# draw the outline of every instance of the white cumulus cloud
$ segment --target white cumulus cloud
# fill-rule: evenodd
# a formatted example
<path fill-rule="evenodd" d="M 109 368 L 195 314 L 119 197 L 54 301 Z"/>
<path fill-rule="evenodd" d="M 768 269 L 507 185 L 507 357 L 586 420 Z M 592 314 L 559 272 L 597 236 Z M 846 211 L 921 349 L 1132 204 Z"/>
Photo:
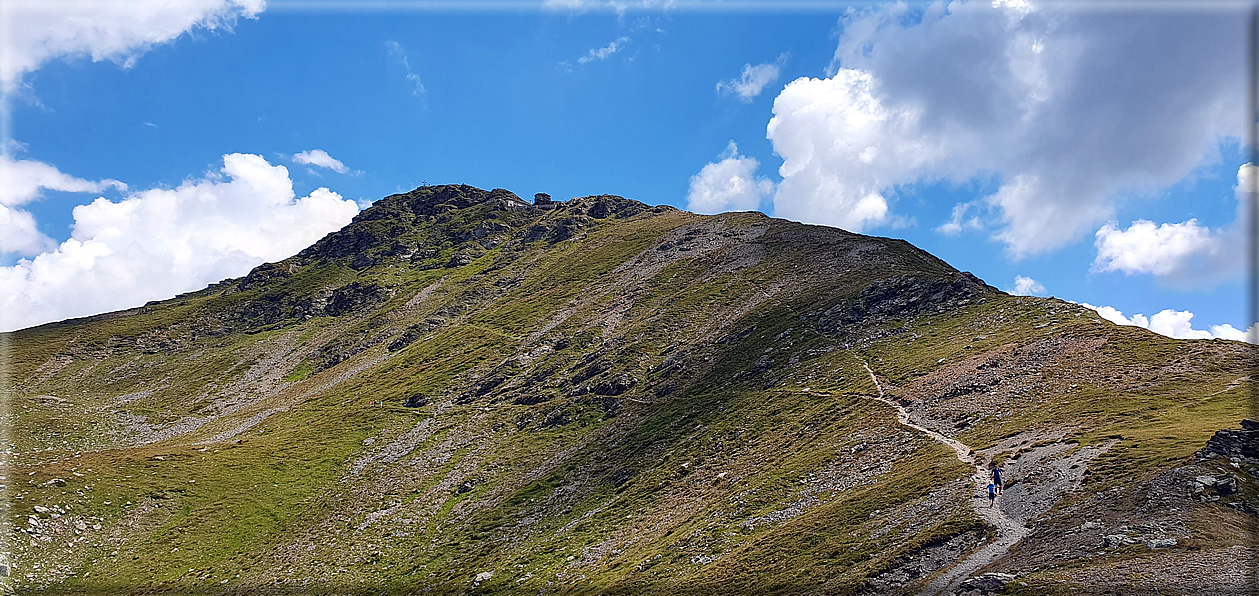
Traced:
<path fill-rule="evenodd" d="M 212 30 L 230 27 L 239 17 L 254 18 L 264 9 L 265 0 L 128 0 L 124 2 L 83 0 L 6 0 L 0 3 L 0 89 L 8 93 L 20 86 L 23 75 L 36 70 L 49 61 L 64 57 L 87 56 L 93 61 L 112 60 L 129 67 L 142 54 L 155 45 L 171 41 L 193 28 Z"/>
<path fill-rule="evenodd" d="M 1195 329 L 1192 325 L 1193 313 L 1189 311 L 1179 311 L 1171 309 L 1165 309 L 1149 317 L 1138 312 L 1130 317 L 1124 315 L 1121 311 L 1109 306 L 1096 306 L 1085 303 L 1078 303 L 1096 311 L 1102 318 L 1117 324 L 1140 327 L 1165 336 L 1180 339 L 1224 339 L 1259 343 L 1256 335 L 1259 325 L 1253 325 L 1245 331 L 1240 330 L 1229 324 L 1211 325 L 1206 329 Z"/>
<path fill-rule="evenodd" d="M 691 177 L 688 195 L 688 210 L 698 213 L 709 214 L 727 211 L 744 211 L 757 210 L 763 200 L 773 192 L 774 184 L 769 179 L 755 175 L 759 164 L 756 159 L 738 154 L 738 148 L 734 141 L 730 141 L 726 149 L 719 157 L 719 161 L 706 164 L 699 173 Z"/>
<path fill-rule="evenodd" d="M 158 188 L 136 192 L 116 202 L 101 198 L 74 209 L 73 235 L 54 250 L 0 269 L 0 328 L 10 330 L 68 318 L 136 306 L 150 300 L 167 298 L 227 278 L 243 275 L 259 263 L 287 258 L 326 234 L 347 224 L 358 211 L 356 204 L 323 187 L 296 199 L 287 169 L 252 154 L 225 154 L 221 170 L 170 189 Z"/>
<path fill-rule="evenodd" d="M 744 102 L 749 102 L 761 93 L 764 88 L 778 79 L 782 68 L 788 58 L 788 54 L 781 54 L 775 62 L 755 65 L 745 64 L 739 78 L 720 81 L 716 84 L 716 92 L 723 94 L 735 94 Z"/>
<path fill-rule="evenodd" d="M 1218 240 L 1206 227 L 1199 225 L 1195 218 L 1181 223 L 1166 223 L 1158 225 L 1146 220 L 1135 221 L 1126 229 L 1122 230 L 1113 222 L 1107 224 L 1097 231 L 1095 245 L 1099 253 L 1092 268 L 1096 272 L 1121 271 L 1128 273 L 1146 273 L 1162 276 L 1173 274 L 1185 266 L 1186 262 L 1194 256 L 1210 257 L 1220 248 Z"/>
<path fill-rule="evenodd" d="M 830 79 L 801 78 L 788 84 L 774 101 L 773 116 L 767 127 L 767 136 L 784 162 L 778 171 L 783 178 L 774 197 L 775 215 L 789 219 L 833 225 L 856 232 L 885 221 L 888 214 L 888 204 L 881 191 L 897 182 L 899 163 L 922 162 L 931 156 L 931 147 L 921 143 L 904 143 L 896 147 L 884 142 L 889 129 L 901 130 L 914 128 L 918 115 L 912 110 L 886 109 L 873 95 L 876 81 L 870 74 L 845 68 Z"/>
<path fill-rule="evenodd" d="M 1246 164 L 1239 168 L 1235 190 L 1237 200 L 1235 221 L 1214 230 L 1192 219 L 1183 222 L 1157 224 L 1147 220 L 1136 220 L 1125 229 L 1120 229 L 1116 222 L 1108 222 L 1095 233 L 1096 256 L 1091 267 L 1092 272 L 1122 272 L 1126 274 L 1150 274 L 1162 281 L 1175 285 L 1200 287 L 1223 279 L 1240 277 L 1243 271 L 1246 236 L 1243 224 L 1248 194 L 1255 192 L 1256 165 Z"/>
<path fill-rule="evenodd" d="M 1043 284 L 1032 278 L 1016 274 L 1014 286 L 1009 293 L 1013 295 L 1031 296 L 1042 295 L 1047 291 Z"/>
<path fill-rule="evenodd" d="M 23 255 L 33 255 L 50 249 L 56 242 L 39 230 L 33 216 L 30 212 L 5 206 L 0 203 L 0 253 L 9 253 Z"/>
<path fill-rule="evenodd" d="M 125 191 L 126 185 L 118 181 L 109 179 L 96 181 L 82 179 L 62 172 L 54 166 L 34 160 L 18 160 L 3 152 L 0 156 L 0 253 L 10 253 L 28 256 L 38 254 L 56 246 L 55 241 L 39 231 L 32 213 L 18 207 L 40 198 L 44 190 L 83 193 L 97 193 L 111 187 Z"/>
<path fill-rule="evenodd" d="M 783 160 L 774 214 L 854 230 L 892 222 L 896 188 L 906 184 L 969 181 L 979 177 L 999 181 L 998 191 L 981 199 L 988 209 L 939 226 L 942 233 L 987 227 L 1014 258 L 1049 252 L 1078 240 L 1111 218 L 1120 197 L 1139 197 L 1174 184 L 1217 157 L 1221 139 L 1240 139 L 1244 127 L 1246 22 L 1242 11 L 1126 13 L 1080 10 L 1056 4 L 958 2 L 925 5 L 919 18 L 903 3 L 850 13 L 841 20 L 841 35 L 828 78 L 802 78 L 788 84 L 777 97 L 766 134 Z"/>
<path fill-rule="evenodd" d="M 315 166 L 330 169 L 338 173 L 344 173 L 348 172 L 348 168 L 340 161 L 330 156 L 326 151 L 319 149 L 314 149 L 298 153 L 293 156 L 293 161 L 296 163 Z"/>

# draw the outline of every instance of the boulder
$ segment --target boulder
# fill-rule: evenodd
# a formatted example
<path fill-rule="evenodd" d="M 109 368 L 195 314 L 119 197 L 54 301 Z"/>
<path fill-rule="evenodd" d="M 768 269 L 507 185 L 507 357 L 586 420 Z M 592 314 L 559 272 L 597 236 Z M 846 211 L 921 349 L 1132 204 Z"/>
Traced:
<path fill-rule="evenodd" d="M 1107 535 L 1103 537 L 1103 543 L 1106 548 L 1117 548 L 1141 542 L 1139 540 L 1130 536 L 1122 534 L 1115 534 L 1113 535 Z"/>
<path fill-rule="evenodd" d="M 960 590 L 970 591 L 991 592 L 999 592 L 1004 589 L 1006 584 L 1015 580 L 1016 576 L 1009 574 L 995 573 L 987 573 L 964 580 L 959 586 Z"/>
<path fill-rule="evenodd" d="M 1147 546 L 1151 549 L 1169 548 L 1177 545 L 1177 540 L 1170 538 L 1160 538 L 1158 539 L 1152 539 L 1147 542 Z"/>
<path fill-rule="evenodd" d="M 458 486 L 454 491 L 454 495 L 461 495 L 470 492 L 477 486 L 483 482 L 481 479 L 477 478 L 465 481 Z"/>

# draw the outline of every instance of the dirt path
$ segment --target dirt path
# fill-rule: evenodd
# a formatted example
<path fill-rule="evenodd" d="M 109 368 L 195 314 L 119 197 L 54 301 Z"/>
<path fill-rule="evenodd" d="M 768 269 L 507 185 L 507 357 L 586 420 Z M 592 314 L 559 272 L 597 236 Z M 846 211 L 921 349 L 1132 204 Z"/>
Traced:
<path fill-rule="evenodd" d="M 989 475 L 983 464 L 977 462 L 970 447 L 961 442 L 912 421 L 908 412 L 903 406 L 885 397 L 884 392 L 869 364 L 863 360 L 863 366 L 870 376 L 878 392 L 878 397 L 870 397 L 895 408 L 899 422 L 903 425 L 918 430 L 955 451 L 958 460 L 975 467 L 971 478 L 979 492 L 979 497 L 971 500 L 975 513 L 997 529 L 997 539 L 940 575 L 919 594 L 924 595 L 935 595 L 945 593 L 955 588 L 973 572 L 1001 556 L 1013 545 L 1026 536 L 1027 530 L 1023 524 L 1002 512 L 1000 507 L 990 507 L 984 503 Z"/>

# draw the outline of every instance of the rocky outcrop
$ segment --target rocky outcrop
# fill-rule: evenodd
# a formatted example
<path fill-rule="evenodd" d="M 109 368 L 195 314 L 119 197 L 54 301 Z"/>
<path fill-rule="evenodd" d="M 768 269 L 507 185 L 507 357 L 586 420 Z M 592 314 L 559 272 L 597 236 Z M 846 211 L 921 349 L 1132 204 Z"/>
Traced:
<path fill-rule="evenodd" d="M 466 185 L 445 185 L 441 186 L 425 186 L 404 194 L 392 195 L 380 200 L 361 212 L 345 227 L 328 235 L 297 255 L 302 260 L 322 262 L 348 260 L 353 268 L 362 269 L 380 264 L 389 256 L 399 257 L 414 249 L 406 242 L 398 239 L 413 232 L 422 224 L 431 224 L 433 218 L 472 207 L 481 206 L 492 212 L 529 210 L 533 207 L 510 191 L 501 188 L 487 191 Z"/>
<path fill-rule="evenodd" d="M 1002 573 L 987 573 L 964 580 L 960 585 L 958 592 L 959 596 L 983 596 L 1000 593 L 1006 585 L 1016 579 L 1014 575 Z"/>
<path fill-rule="evenodd" d="M 389 351 L 394 352 L 401 350 L 418 340 L 429 327 L 426 325 L 421 324 L 419 325 L 412 325 L 390 343 L 387 347 Z"/>
<path fill-rule="evenodd" d="M 589 217 L 581 215 L 567 216 L 544 220 L 530 227 L 526 232 L 523 238 L 524 242 L 533 242 L 539 240 L 546 240 L 551 243 L 557 243 L 577 237 L 594 224 Z"/>
<path fill-rule="evenodd" d="M 333 291 L 324 309 L 325 313 L 330 316 L 340 316 L 352 312 L 365 310 L 381 302 L 387 298 L 387 291 L 379 285 L 367 283 L 361 283 L 356 281 Z"/>
<path fill-rule="evenodd" d="M 591 386 L 590 391 L 596 395 L 605 396 L 617 396 L 625 393 L 637 384 L 638 380 L 626 374 L 621 374 Z"/>
<path fill-rule="evenodd" d="M 1259 421 L 1251 419 L 1244 419 L 1241 424 L 1243 429 L 1223 429 L 1218 431 L 1196 455 L 1199 460 L 1219 458 L 1259 463 Z"/>
<path fill-rule="evenodd" d="M 264 263 L 254 269 L 237 283 L 237 288 L 242 291 L 248 290 L 267 285 L 291 277 L 297 270 L 296 263 Z"/>
<path fill-rule="evenodd" d="M 855 297 L 842 300 L 824 312 L 812 314 L 820 331 L 841 334 L 873 321 L 901 320 L 908 321 L 920 316 L 935 314 L 978 301 L 996 290 L 968 272 L 950 273 L 942 275 L 906 274 L 877 280 L 864 288 Z"/>
<path fill-rule="evenodd" d="M 662 212 L 674 209 L 670 207 L 651 207 L 641 202 L 614 195 L 593 195 L 572 200 L 565 204 L 568 211 L 583 214 L 595 219 L 603 219 L 613 217 L 619 219 L 627 218 L 649 210 L 653 212 Z"/>

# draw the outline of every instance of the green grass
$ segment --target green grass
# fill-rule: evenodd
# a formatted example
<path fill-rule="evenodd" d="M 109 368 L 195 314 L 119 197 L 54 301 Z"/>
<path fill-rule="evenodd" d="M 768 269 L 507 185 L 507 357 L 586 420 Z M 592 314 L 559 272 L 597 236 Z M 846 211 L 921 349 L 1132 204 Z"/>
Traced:
<path fill-rule="evenodd" d="M 315 366 L 309 362 L 302 362 L 289 373 L 285 375 L 284 380 L 290 382 L 294 382 L 303 380 L 307 378 L 314 372 Z"/>
<path fill-rule="evenodd" d="M 713 221 L 679 211 L 586 222 L 584 239 L 519 243 L 528 227 L 574 213 L 499 212 L 480 206 L 417 218 L 398 203 L 398 221 L 363 223 L 390 238 L 372 249 L 386 264 L 354 271 L 351 260 L 294 260 L 298 271 L 270 287 L 231 292 L 232 284 L 147 307 L 131 315 L 44 326 L 12 334 L 16 459 L 12 516 L 28 516 L 36 504 L 64 502 L 101 519 L 105 529 L 127 528 L 122 543 L 86 547 L 72 563 L 79 575 L 46 591 L 197 592 L 207 586 L 269 592 L 291 572 L 306 592 L 464 590 L 478 572 L 495 571 L 478 591 L 508 593 L 545 589 L 706 594 L 755 585 L 764 593 L 847 592 L 924 545 L 982 527 L 961 496 L 951 493 L 912 529 L 895 515 L 967 473 L 951 451 L 915 433 L 876 482 L 824 495 L 795 518 L 749 527 L 744 522 L 800 503 L 806 475 L 853 462 L 857 443 L 886 447 L 903 434 L 890 408 L 861 397 L 875 392 L 861 359 L 894 385 L 906 387 L 938 367 L 1059 336 L 1106 338 L 1091 357 L 1123 380 L 1085 384 L 1067 399 L 1049 399 L 1003 420 L 982 420 L 959 436 L 977 448 L 1024 430 L 1066 429 L 1081 446 L 1122 438 L 1094 464 L 1088 482 L 1111 487 L 1185 459 L 1216 429 L 1236 425 L 1251 384 L 1222 391 L 1248 368 L 1245 359 L 1214 344 L 1175 341 L 1081 317 L 1046 314 L 1072 308 L 1058 301 L 993 294 L 960 308 L 823 330 L 816 324 L 829 308 L 848 305 L 871 281 L 907 274 L 944 275 L 947 265 L 901 241 L 877 240 L 738 213 L 719 216 L 727 227 L 768 226 L 756 245 L 765 257 L 735 272 L 719 272 L 731 253 L 680 254 L 648 280 L 616 272 L 682 226 Z M 378 305 L 340 317 L 282 318 L 265 325 L 233 322 L 228 315 L 269 296 L 285 305 L 315 298 L 354 281 L 382 286 L 390 295 Z M 141 447 L 122 448 L 105 432 L 124 412 L 161 425 L 220 412 L 232 398 L 251 402 L 188 435 Z M 432 434 L 357 475 L 347 474 L 354 461 L 386 448 L 423 420 Z M 484 220 L 510 227 L 513 238 L 486 251 L 462 239 Z M 229 441 L 206 446 L 194 444 L 270 408 L 280 410 Z M 384 254 L 395 239 L 437 252 L 419 264 Z M 619 396 L 594 396 L 585 389 L 622 374 L 638 381 Z M 353 351 L 351 358 L 321 371 L 317 349 Z M 387 345 L 411 327 L 425 330 L 408 346 L 389 352 Z M 511 373 L 481 397 L 471 390 L 497 370 Z M 1074 364 L 1045 367 L 1045 383 L 1070 378 Z M 860 246 L 873 264 L 865 270 L 842 258 Z M 358 530 L 368 514 L 396 506 L 399 512 Z M 47 377 L 36 369 L 61 357 L 68 363 Z M 452 254 L 476 254 L 468 265 L 446 268 Z M 435 292 L 416 307 L 403 306 L 440 280 Z M 422 409 L 401 406 L 415 394 L 430 398 Z M 54 406 L 40 395 L 56 395 L 73 403 Z M 38 486 L 59 477 L 66 486 Z"/>

